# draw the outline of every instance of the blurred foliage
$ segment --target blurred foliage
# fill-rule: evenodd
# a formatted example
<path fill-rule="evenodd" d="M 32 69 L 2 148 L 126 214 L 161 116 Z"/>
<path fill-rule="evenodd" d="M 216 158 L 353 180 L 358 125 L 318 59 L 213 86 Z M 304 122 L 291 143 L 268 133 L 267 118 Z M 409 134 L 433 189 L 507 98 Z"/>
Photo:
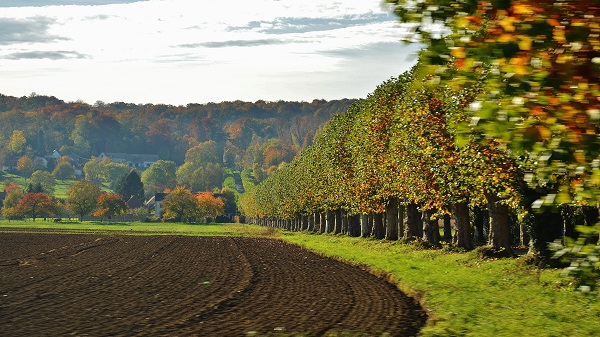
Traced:
<path fill-rule="evenodd" d="M 494 0 L 490 1 L 428 0 L 419 1 L 387 0 L 401 21 L 410 24 L 416 35 L 409 38 L 425 43 L 426 48 L 421 52 L 421 60 L 433 77 L 434 83 L 459 90 L 481 85 L 481 89 L 469 109 L 470 124 L 463 126 L 458 138 L 472 138 L 497 142 L 519 160 L 524 173 L 524 181 L 532 188 L 543 189 L 547 192 L 533 203 L 533 208 L 541 211 L 543 207 L 565 204 L 598 206 L 600 195 L 600 143 L 598 138 L 600 117 L 600 1 L 556 0 Z M 572 242 L 556 254 L 572 254 L 574 263 L 567 269 L 586 285 L 593 274 L 598 280 L 597 250 Z"/>
<path fill-rule="evenodd" d="M 574 276 L 577 281 L 578 290 L 585 292 L 596 292 L 600 286 L 600 243 L 599 239 L 600 231 L 600 224 L 593 226 L 578 226 L 577 230 L 580 234 L 577 239 L 565 238 L 566 242 L 564 245 L 559 242 L 555 242 L 551 244 L 551 249 L 555 251 L 554 258 L 560 259 L 569 264 L 568 268 L 564 268 L 563 275 Z"/>
<path fill-rule="evenodd" d="M 598 139 L 600 116 L 600 85 L 598 78 L 600 71 L 600 2 L 564 0 L 513 1 L 509 0 L 479 1 L 426 0 L 420 1 L 389 0 L 401 21 L 412 24 L 419 40 L 427 45 L 420 55 L 430 74 L 434 74 L 436 83 L 450 86 L 458 90 L 482 84 L 482 89 L 471 106 L 470 113 L 472 130 L 468 134 L 495 140 L 517 155 L 525 154 L 529 162 L 526 180 L 532 186 L 558 185 L 556 202 L 596 205 L 600 184 L 600 143 Z"/>

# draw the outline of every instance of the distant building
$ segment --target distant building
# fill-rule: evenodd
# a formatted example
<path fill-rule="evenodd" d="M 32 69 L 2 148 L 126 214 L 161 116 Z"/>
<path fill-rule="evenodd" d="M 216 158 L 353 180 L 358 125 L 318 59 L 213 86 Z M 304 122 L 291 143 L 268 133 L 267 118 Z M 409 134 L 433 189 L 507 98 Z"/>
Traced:
<path fill-rule="evenodd" d="M 154 164 L 159 160 L 158 155 L 150 154 L 138 154 L 116 153 L 108 153 L 102 152 L 97 158 L 100 160 L 107 158 L 116 163 L 122 163 L 127 165 L 140 171 L 142 171 Z"/>
<path fill-rule="evenodd" d="M 143 202 L 137 196 L 133 195 L 126 202 L 129 208 L 131 209 L 135 209 L 139 208 L 143 206 Z"/>
<path fill-rule="evenodd" d="M 167 193 L 155 193 L 155 195 L 150 198 L 145 204 L 146 207 L 150 209 L 154 208 L 155 214 L 155 216 L 160 217 L 162 216 L 162 203 L 167 195 Z"/>
<path fill-rule="evenodd" d="M 8 172 L 15 172 L 18 170 L 17 161 L 18 160 L 6 160 L 2 166 L 2 170 Z"/>

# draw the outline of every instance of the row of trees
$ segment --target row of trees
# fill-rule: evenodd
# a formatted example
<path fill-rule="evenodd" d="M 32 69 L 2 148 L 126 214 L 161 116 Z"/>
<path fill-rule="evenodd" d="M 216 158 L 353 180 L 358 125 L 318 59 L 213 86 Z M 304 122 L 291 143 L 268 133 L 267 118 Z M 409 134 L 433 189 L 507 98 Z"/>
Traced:
<path fill-rule="evenodd" d="M 128 206 L 121 195 L 116 193 L 103 192 L 100 185 L 87 181 L 76 181 L 70 188 L 65 200 L 50 197 L 47 193 L 42 190 L 38 190 L 26 192 L 16 185 L 10 185 L 5 188 L 7 195 L 3 203 L 2 212 L 3 216 L 7 218 L 31 218 L 35 221 L 36 218 L 45 217 L 61 217 L 71 214 L 78 215 L 80 219 L 84 216 L 92 214 L 95 216 L 111 218 L 117 216 L 123 215 L 128 210 Z"/>
<path fill-rule="evenodd" d="M 123 198 L 122 194 L 102 191 L 101 186 L 93 182 L 82 180 L 73 183 L 68 192 L 67 196 L 64 200 L 53 198 L 40 188 L 35 188 L 31 191 L 24 191 L 16 185 L 10 185 L 5 188 L 7 195 L 2 208 L 2 215 L 7 218 L 29 218 L 34 219 L 44 217 L 61 217 L 72 214 L 79 216 L 80 220 L 87 215 L 111 219 L 115 217 L 124 215 L 129 211 L 129 207 Z M 204 192 L 192 194 L 190 190 L 178 185 L 174 190 L 169 192 L 163 203 L 164 218 L 179 221 L 193 222 L 203 220 L 208 217 L 214 218 L 224 212 L 225 204 L 223 200 L 214 196 L 213 192 Z M 148 209 L 134 210 L 138 215 L 148 215 Z"/>
<path fill-rule="evenodd" d="M 76 178 L 76 171 L 69 157 L 63 156 L 58 159 L 51 158 L 45 162 L 39 157 L 35 158 L 36 160 L 31 159 L 28 155 L 24 155 L 17 159 L 17 173 L 24 177 L 31 177 L 32 174 L 37 171 L 45 171 L 50 173 L 54 178 L 63 180 Z"/>
<path fill-rule="evenodd" d="M 466 117 L 465 109 L 470 105 L 480 89 L 475 86 L 459 92 L 446 88 L 428 86 L 429 76 L 423 77 L 421 66 L 417 66 L 409 72 L 382 84 L 364 100 L 352 106 L 347 113 L 334 117 L 314 143 L 291 163 L 270 176 L 251 192 L 253 197 L 244 199 L 244 210 L 247 216 L 274 219 L 299 219 L 298 228 L 330 232 L 347 232 L 351 234 L 396 240 L 400 237 L 420 237 L 436 245 L 440 241 L 437 217 L 446 214 L 453 214 L 455 219 L 455 243 L 460 247 L 470 249 L 474 248 L 469 209 L 486 208 L 490 212 L 489 245 L 511 252 L 512 241 L 509 218 L 509 205 L 518 206 L 522 177 L 518 163 L 497 143 L 472 140 L 458 146 L 455 137 L 460 124 Z M 363 215 L 362 223 L 352 215 Z M 343 214 L 349 216 L 344 224 Z M 315 227 L 314 222 L 320 223 L 321 228 Z"/>
<path fill-rule="evenodd" d="M 121 195 L 126 199 L 134 195 L 142 200 L 147 199 L 156 193 L 162 192 L 166 189 L 172 189 L 177 185 L 185 186 L 194 191 L 207 191 L 218 190 L 222 188 L 225 176 L 225 169 L 216 141 L 206 141 L 191 147 L 186 153 L 184 163 L 179 167 L 174 161 L 160 160 L 145 171 L 140 175 L 125 163 L 116 163 L 107 158 L 100 160 L 94 156 L 83 165 L 84 179 L 99 184 L 104 184 Z M 28 156 L 23 156 L 18 162 L 18 173 L 22 176 L 29 179 L 32 185 L 41 184 L 46 192 L 52 195 L 57 180 L 72 180 L 76 178 L 75 169 L 67 156 L 63 156 L 54 163 L 54 169 L 50 170 L 41 168 L 36 170 Z M 257 176 L 261 176 L 262 171 L 259 167 Z M 279 159 L 291 160 L 287 157 Z M 54 162 L 53 158 L 48 162 Z M 132 183 L 135 187 L 129 187 Z"/>
<path fill-rule="evenodd" d="M 484 205 L 489 215 L 489 245 L 511 251 L 510 223 L 519 223 L 530 231 L 532 248 L 544 250 L 554 238 L 566 235 L 576 236 L 573 224 L 593 225 L 597 223 L 600 180 L 599 114 L 600 106 L 600 37 L 599 7 L 597 3 L 567 0 L 529 1 L 454 1 L 427 0 L 415 2 L 388 0 L 401 21 L 408 24 L 414 32 L 408 39 L 424 43 L 419 66 L 409 73 L 383 84 L 370 96 L 333 120 L 322 136 L 292 163 L 257 187 L 252 198 L 246 198 L 245 206 L 249 213 L 262 219 L 284 219 L 288 228 L 311 229 L 320 218 L 321 230 L 344 230 L 345 222 L 338 228 L 335 211 L 341 210 L 346 214 L 372 214 L 372 232 L 375 237 L 395 238 L 396 227 L 407 237 L 417 236 L 434 243 L 438 240 L 437 221 L 430 221 L 435 214 L 453 214 L 456 226 L 455 242 L 461 247 L 472 248 L 472 230 L 469 214 L 476 216 Z M 562 248 L 559 255 L 568 252 L 576 254 L 570 269 L 589 275 L 600 275 L 598 229 L 596 225 L 571 246 Z M 417 207 L 422 213 L 422 221 L 415 221 Z M 395 216 L 398 202 L 403 215 Z M 395 226 L 400 217 L 407 226 Z M 308 217 L 312 212 L 326 215 Z"/>

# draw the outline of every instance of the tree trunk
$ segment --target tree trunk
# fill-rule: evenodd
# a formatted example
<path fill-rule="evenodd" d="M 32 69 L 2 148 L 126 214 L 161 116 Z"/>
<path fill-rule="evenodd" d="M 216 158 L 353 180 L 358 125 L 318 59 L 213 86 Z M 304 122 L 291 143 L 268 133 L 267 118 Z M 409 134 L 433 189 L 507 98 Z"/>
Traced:
<path fill-rule="evenodd" d="M 524 247 L 528 247 L 530 239 L 530 237 L 527 229 L 525 224 L 521 223 L 519 226 L 520 231 L 519 236 L 520 241 L 520 245 Z"/>
<path fill-rule="evenodd" d="M 455 239 L 454 241 L 457 246 L 471 251 L 474 247 L 473 242 L 473 237 L 471 231 L 470 219 L 469 214 L 469 205 L 465 202 L 454 204 L 453 209 L 453 213 L 455 220 Z"/>
<path fill-rule="evenodd" d="M 350 218 L 347 213 L 346 211 L 340 211 L 341 217 L 341 222 L 342 224 L 341 229 L 341 233 L 344 234 L 349 235 L 350 227 Z"/>
<path fill-rule="evenodd" d="M 319 232 L 322 233 L 326 233 L 326 227 L 327 223 L 326 216 L 326 212 L 321 212 L 320 215 L 320 225 Z"/>
<path fill-rule="evenodd" d="M 530 223 L 530 237 L 529 254 L 537 255 L 541 255 L 547 258 L 551 257 L 553 253 L 548 247 L 548 243 L 563 238 L 564 220 L 560 211 L 548 208 L 541 212 L 531 212 Z"/>
<path fill-rule="evenodd" d="M 474 208 L 474 238 L 477 242 L 481 243 L 485 242 L 484 228 L 484 224 L 486 216 L 486 211 L 477 206 L 477 207 Z"/>
<path fill-rule="evenodd" d="M 303 231 L 304 231 L 308 230 L 309 226 L 309 216 L 305 215 L 302 215 L 301 218 L 301 226 L 300 230 Z"/>
<path fill-rule="evenodd" d="M 422 212 L 423 237 L 424 240 L 435 245 L 439 244 L 440 240 L 439 229 L 439 223 L 437 219 L 433 220 L 432 216 L 435 212 L 435 210 L 429 210 Z"/>
<path fill-rule="evenodd" d="M 319 212 L 315 212 L 314 215 L 313 232 L 319 232 L 320 230 L 321 224 L 321 219 L 320 214 Z"/>
<path fill-rule="evenodd" d="M 385 236 L 384 221 L 384 214 L 382 213 L 377 213 L 373 215 L 373 234 L 374 238 L 382 240 Z"/>
<path fill-rule="evenodd" d="M 405 206 L 406 211 L 405 218 L 404 216 L 406 231 L 406 237 L 410 239 L 415 237 L 420 238 L 422 234 L 421 217 L 416 204 L 412 203 Z"/>
<path fill-rule="evenodd" d="M 358 237 L 361 235 L 361 231 L 360 216 L 358 215 L 353 215 L 348 217 L 348 234 L 352 237 Z"/>
<path fill-rule="evenodd" d="M 398 240 L 398 200 L 395 198 L 391 198 L 388 203 L 386 207 L 386 227 L 385 240 Z"/>
<path fill-rule="evenodd" d="M 404 227 L 405 220 L 404 222 L 405 216 L 405 208 L 407 208 L 403 205 L 399 205 L 397 213 L 398 214 L 397 225 L 398 229 L 397 230 L 398 237 L 399 239 L 405 237 L 405 225 Z"/>
<path fill-rule="evenodd" d="M 340 209 L 338 209 L 334 211 L 334 218 L 335 222 L 334 227 L 334 233 L 337 234 L 342 232 L 343 223 L 342 218 L 342 210 Z"/>
<path fill-rule="evenodd" d="M 334 230 L 335 225 L 335 221 L 334 212 L 331 210 L 327 210 L 325 214 L 326 218 L 326 225 L 325 232 L 328 233 L 332 233 Z"/>
<path fill-rule="evenodd" d="M 443 240 L 446 242 L 452 242 L 453 240 L 452 231 L 451 220 L 451 216 L 448 214 L 444 214 L 443 219 Z"/>
<path fill-rule="evenodd" d="M 369 215 L 363 214 L 360 216 L 361 236 L 361 237 L 365 238 L 370 237 L 371 233 L 371 226 L 370 219 Z"/>
<path fill-rule="evenodd" d="M 508 212 L 508 205 L 501 202 L 502 200 L 495 195 L 490 193 L 486 193 L 485 196 L 487 200 L 490 220 L 490 226 L 488 244 L 496 249 L 505 249 L 507 254 L 513 254 L 511 242 L 511 236 Z"/>

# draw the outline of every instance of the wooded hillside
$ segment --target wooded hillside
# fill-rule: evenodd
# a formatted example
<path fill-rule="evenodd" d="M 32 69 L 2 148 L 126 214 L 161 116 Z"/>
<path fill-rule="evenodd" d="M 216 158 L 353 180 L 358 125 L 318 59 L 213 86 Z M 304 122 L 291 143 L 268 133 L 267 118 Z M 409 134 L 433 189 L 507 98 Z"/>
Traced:
<path fill-rule="evenodd" d="M 13 97 L 0 94 L 0 162 L 13 161 L 24 155 L 32 157 L 43 156 L 55 150 L 70 157 L 81 158 L 83 162 L 103 152 L 147 154 L 157 154 L 160 159 L 173 161 L 179 165 L 183 164 L 187 150 L 205 141 L 215 141 L 226 166 L 233 168 L 251 168 L 257 164 L 264 170 L 290 160 L 300 151 L 310 145 L 318 129 L 336 113 L 345 111 L 355 101 L 347 99 L 333 101 L 291 102 L 283 101 L 271 102 L 259 101 L 252 103 L 239 101 L 178 106 L 146 104 L 142 105 L 119 102 L 111 103 L 97 102 L 92 105 L 81 102 L 65 102 L 55 97 L 41 96 L 33 94 L 28 97 Z"/>

